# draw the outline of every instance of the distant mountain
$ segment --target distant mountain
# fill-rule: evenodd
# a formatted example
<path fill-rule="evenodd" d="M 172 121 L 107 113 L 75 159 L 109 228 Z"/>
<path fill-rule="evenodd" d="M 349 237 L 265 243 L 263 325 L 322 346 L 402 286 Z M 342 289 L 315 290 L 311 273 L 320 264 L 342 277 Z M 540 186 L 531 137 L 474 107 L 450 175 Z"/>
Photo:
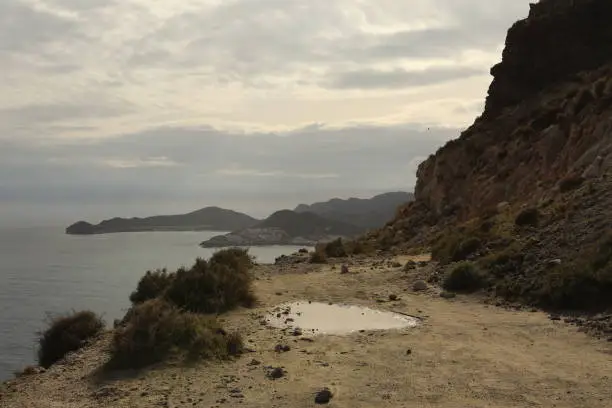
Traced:
<path fill-rule="evenodd" d="M 305 212 L 311 212 L 326 218 L 352 224 L 366 229 L 382 227 L 385 223 L 394 219 L 396 210 L 400 206 L 414 199 L 414 194 L 405 192 L 391 192 L 378 195 L 368 199 L 351 198 L 347 199 L 341 199 L 335 198 L 325 202 L 318 202 L 310 205 L 302 204 L 298 205 L 294 211 L 302 213 Z"/>
<path fill-rule="evenodd" d="M 351 237 L 364 232 L 363 228 L 341 221 L 328 219 L 313 213 L 307 212 L 300 213 L 289 210 L 282 210 L 276 212 L 264 220 L 251 227 L 215 237 L 201 243 L 202 247 L 247 246 L 276 245 L 313 245 L 320 241 L 324 241 L 340 237 Z"/>
<path fill-rule="evenodd" d="M 153 231 L 195 231 L 199 230 L 220 231 L 230 231 L 242 229 L 255 225 L 259 220 L 242 213 L 217 207 L 208 207 L 185 214 L 177 215 L 164 215 L 141 218 L 114 218 L 103 221 L 96 225 L 81 220 L 65 229 L 67 234 L 83 235 L 126 232 Z"/>

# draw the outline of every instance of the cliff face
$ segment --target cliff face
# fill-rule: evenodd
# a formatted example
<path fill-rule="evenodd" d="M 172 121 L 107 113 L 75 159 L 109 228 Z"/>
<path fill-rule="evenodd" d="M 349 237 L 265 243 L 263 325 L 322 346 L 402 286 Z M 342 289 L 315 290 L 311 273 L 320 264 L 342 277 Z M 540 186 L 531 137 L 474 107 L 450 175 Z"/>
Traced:
<path fill-rule="evenodd" d="M 495 116 L 505 108 L 518 104 L 537 93 L 554 85 L 565 82 L 578 72 L 594 69 L 610 61 L 612 54 L 612 26 L 609 22 L 612 15 L 612 2 L 596 0 L 543 0 L 536 4 L 532 4 L 528 18 L 514 24 L 509 30 L 502 61 L 491 69 L 494 79 L 489 90 L 485 111 L 485 117 Z"/>
<path fill-rule="evenodd" d="M 518 22 L 509 30 L 502 61 L 492 69 L 493 78 L 483 115 L 456 140 L 450 142 L 419 166 L 415 193 L 417 202 L 403 208 L 397 221 L 408 216 L 412 208 L 426 208 L 434 218 L 447 215 L 467 219 L 500 202 L 532 201 L 545 198 L 561 179 L 581 175 L 590 168 L 590 175 L 602 173 L 611 166 L 612 136 L 612 27 L 608 20 L 612 15 L 612 2 L 605 0 L 549 0 L 533 5 L 528 18 Z"/>
<path fill-rule="evenodd" d="M 517 23 L 509 30 L 502 61 L 491 70 L 494 76 L 483 115 L 457 139 L 449 142 L 418 167 L 415 201 L 400 208 L 395 219 L 367 238 L 383 249 L 397 248 L 432 247 L 432 258 L 439 262 L 439 279 L 445 279 L 446 266 L 465 259 L 487 275 L 485 289 L 495 296 L 558 309 L 600 310 L 612 307 L 612 133 L 612 25 L 607 22 L 612 15 L 612 2 L 608 0 L 549 0 L 533 5 L 529 17 Z M 607 319 L 598 330 L 612 334 L 612 317 L 611 313 Z"/>

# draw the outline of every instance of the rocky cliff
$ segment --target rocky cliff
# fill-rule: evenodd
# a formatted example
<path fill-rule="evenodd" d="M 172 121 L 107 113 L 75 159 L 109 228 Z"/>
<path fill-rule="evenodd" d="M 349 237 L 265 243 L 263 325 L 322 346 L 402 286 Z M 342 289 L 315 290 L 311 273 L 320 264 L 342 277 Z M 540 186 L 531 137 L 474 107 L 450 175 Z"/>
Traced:
<path fill-rule="evenodd" d="M 548 0 L 532 5 L 529 17 L 518 22 L 509 30 L 502 61 L 491 69 L 493 77 L 483 115 L 457 139 L 448 143 L 418 167 L 415 204 L 405 206 L 400 218 L 406 217 L 410 208 L 427 208 L 433 217 L 452 215 L 465 219 L 480 213 L 485 209 L 504 201 L 529 201 L 543 198 L 563 178 L 581 175 L 594 166 L 600 174 L 610 167 L 612 136 L 611 118 L 612 96 L 612 28 L 608 21 L 612 14 L 612 2 L 601 0 Z"/>
<path fill-rule="evenodd" d="M 491 69 L 493 77 L 483 115 L 457 139 L 449 142 L 419 166 L 415 192 L 416 200 L 402 207 L 396 218 L 370 238 L 384 248 L 424 246 L 435 247 L 453 235 L 473 244 L 473 252 L 450 256 L 453 260 L 495 256 L 502 249 L 513 248 L 513 266 L 492 274 L 493 291 L 504 296 L 569 307 L 612 306 L 612 241 L 604 238 L 612 233 L 612 26 L 612 3 L 608 0 L 544 0 L 532 6 L 528 17 L 514 24 L 509 30 L 502 61 Z M 528 228 L 521 228 L 518 216 L 524 210 L 532 211 L 533 219 Z M 456 249 L 463 244 L 459 241 L 447 246 Z M 595 266 L 587 263 L 590 259 L 598 259 Z M 564 272 L 554 266 L 564 265 Z"/>

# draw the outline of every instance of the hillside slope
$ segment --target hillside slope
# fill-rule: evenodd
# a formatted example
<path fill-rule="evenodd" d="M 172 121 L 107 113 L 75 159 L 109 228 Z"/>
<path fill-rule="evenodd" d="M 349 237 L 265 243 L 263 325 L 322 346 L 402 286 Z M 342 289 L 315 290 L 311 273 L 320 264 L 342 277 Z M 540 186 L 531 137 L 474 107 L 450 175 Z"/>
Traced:
<path fill-rule="evenodd" d="M 113 218 L 94 225 L 84 221 L 80 221 L 66 228 L 66 234 L 76 234 L 80 235 L 124 232 L 176 230 L 200 230 L 225 231 L 246 228 L 255 224 L 258 220 L 245 214 L 217 207 L 208 207 L 185 214 L 153 216 L 144 218 Z"/>
<path fill-rule="evenodd" d="M 434 255 L 442 265 L 464 259 L 473 261 L 487 272 L 488 289 L 495 295 L 548 307 L 599 310 L 612 307 L 612 91 L 612 26 L 608 22 L 612 12 L 612 2 L 605 0 L 546 1 L 531 6 L 529 17 L 514 24 L 508 33 L 502 61 L 492 69 L 493 79 L 483 115 L 457 139 L 449 142 L 418 167 L 414 202 L 403 206 L 395 219 L 384 228 L 370 235 L 369 239 L 383 248 L 434 247 Z"/>
<path fill-rule="evenodd" d="M 391 192 L 380 194 L 368 199 L 351 198 L 347 199 L 340 199 L 336 198 L 323 202 L 318 202 L 310 205 L 302 204 L 298 205 L 294 211 L 299 212 L 311 212 L 322 216 L 326 218 L 340 221 L 356 225 L 365 228 L 379 228 L 394 217 L 396 211 L 399 206 L 411 201 L 414 197 L 412 193 L 402 192 Z"/>
<path fill-rule="evenodd" d="M 248 228 L 235 231 L 224 235 L 216 236 L 199 244 L 204 247 L 247 246 L 290 245 L 313 245 L 320 241 L 330 240 L 336 237 L 352 237 L 364 232 L 363 228 L 337 220 L 329 219 L 313 213 L 307 212 L 301 213 L 289 210 L 281 210 L 274 213 L 264 220 Z"/>

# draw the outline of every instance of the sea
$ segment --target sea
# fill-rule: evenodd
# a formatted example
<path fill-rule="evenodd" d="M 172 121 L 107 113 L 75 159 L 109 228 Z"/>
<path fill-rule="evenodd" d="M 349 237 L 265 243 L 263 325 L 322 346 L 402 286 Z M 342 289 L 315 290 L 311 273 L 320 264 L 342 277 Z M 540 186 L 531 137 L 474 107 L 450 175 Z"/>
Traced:
<path fill-rule="evenodd" d="M 208 257 L 216 250 L 199 247 L 198 243 L 223 232 L 138 232 L 83 236 L 65 235 L 63 228 L 23 228 L 19 229 L 0 229 L 0 382 L 12 378 L 15 372 L 36 361 L 37 332 L 44 328 L 47 317 L 85 308 L 101 314 L 110 326 L 115 318 L 121 318 L 129 306 L 129 295 L 134 290 L 139 279 L 147 270 L 166 267 L 170 270 L 191 265 L 197 257 Z M 300 248 L 289 246 L 250 247 L 249 251 L 261 263 L 272 263 L 279 255 L 292 253 Z"/>

